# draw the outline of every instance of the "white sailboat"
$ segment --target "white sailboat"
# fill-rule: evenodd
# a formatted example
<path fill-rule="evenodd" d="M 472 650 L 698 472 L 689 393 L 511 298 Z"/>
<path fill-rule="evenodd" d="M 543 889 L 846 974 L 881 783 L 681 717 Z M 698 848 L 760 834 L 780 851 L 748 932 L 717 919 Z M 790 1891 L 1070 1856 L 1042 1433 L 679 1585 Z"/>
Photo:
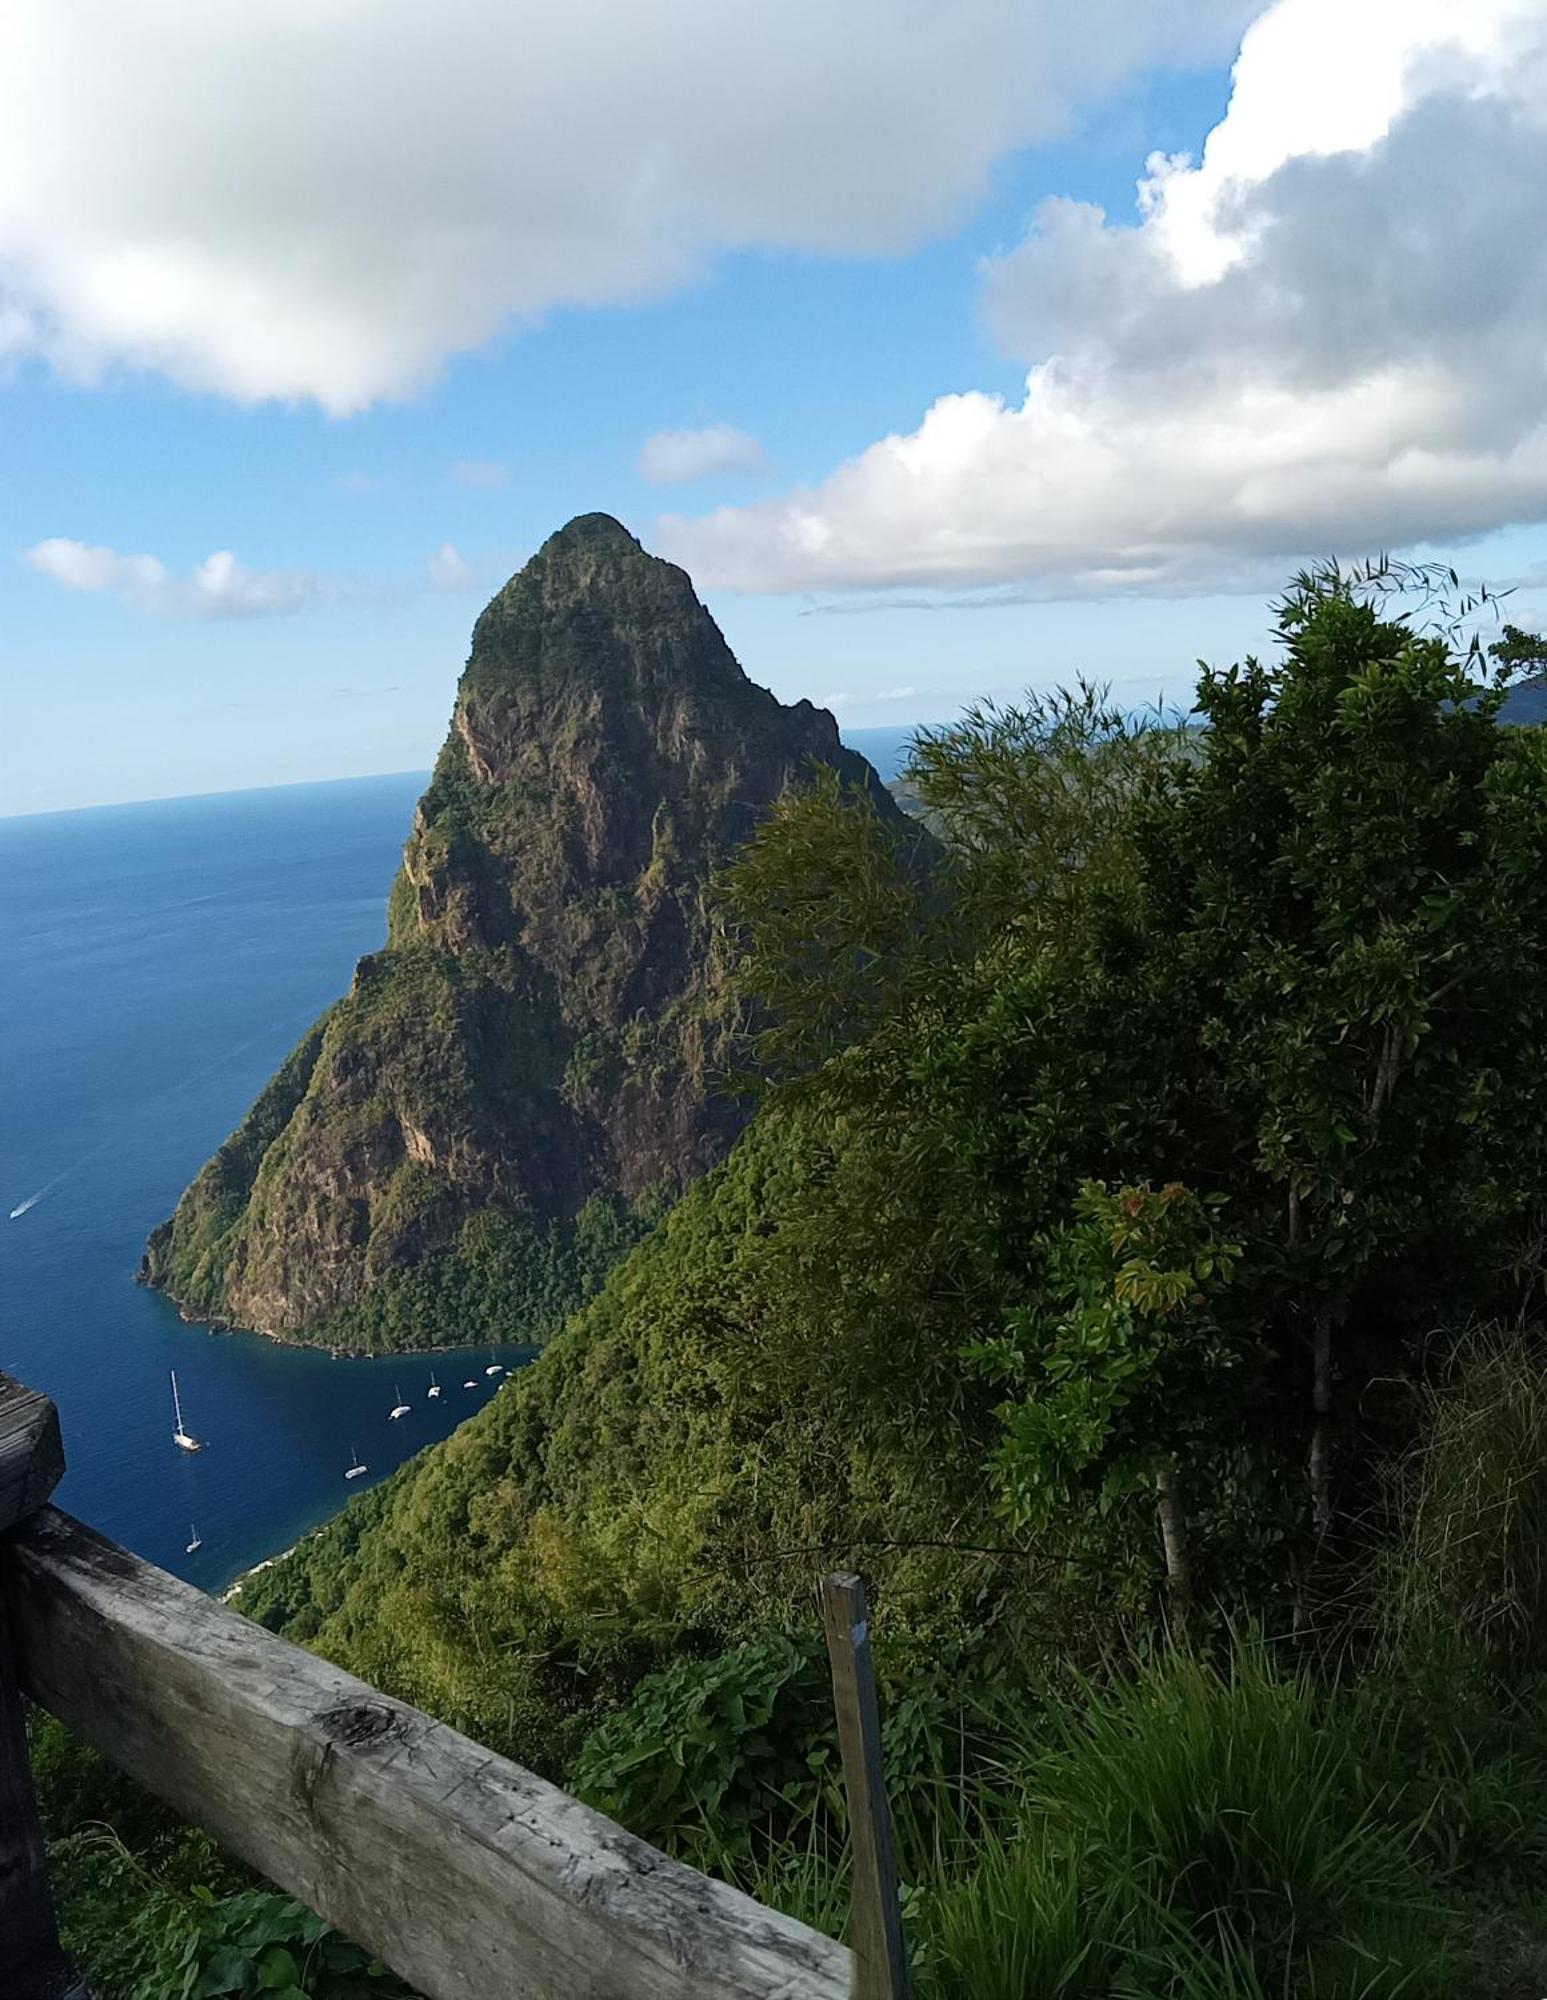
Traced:
<path fill-rule="evenodd" d="M 174 1402 L 175 1422 L 173 1442 L 184 1451 L 195 1452 L 202 1449 L 201 1441 L 189 1433 L 185 1427 L 181 1410 L 177 1381 L 175 1371 L 171 1371 L 171 1383 Z"/>
<path fill-rule="evenodd" d="M 505 1372 L 503 1365 L 498 1363 L 493 1349 L 491 1349 L 491 1364 L 484 1369 L 485 1376 L 490 1377 L 496 1376 Z"/>
<path fill-rule="evenodd" d="M 430 1382 L 427 1393 L 429 1399 L 438 1399 L 441 1395 L 441 1388 L 436 1381 L 433 1371 L 431 1371 Z"/>
<path fill-rule="evenodd" d="M 400 1388 L 395 1383 L 394 1387 L 395 1405 L 389 1412 L 389 1420 L 397 1420 L 409 1413 L 410 1405 L 402 1399 Z"/>
<path fill-rule="evenodd" d="M 190 1540 L 185 1548 L 185 1553 L 190 1554 L 194 1553 L 203 1545 L 195 1525 L 190 1521 Z"/>
<path fill-rule="evenodd" d="M 351 1445 L 351 1463 L 344 1474 L 345 1480 L 354 1480 L 368 1471 L 368 1466 L 359 1460 L 356 1448 Z"/>

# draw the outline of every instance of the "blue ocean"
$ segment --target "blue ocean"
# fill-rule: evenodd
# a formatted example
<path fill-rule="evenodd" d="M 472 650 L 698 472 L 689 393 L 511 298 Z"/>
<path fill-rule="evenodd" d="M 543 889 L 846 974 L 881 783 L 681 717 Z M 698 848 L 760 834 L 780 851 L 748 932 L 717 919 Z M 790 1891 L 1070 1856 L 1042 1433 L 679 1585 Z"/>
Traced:
<path fill-rule="evenodd" d="M 182 1323 L 175 1308 L 133 1282 L 144 1240 L 306 1026 L 348 983 L 356 958 L 383 942 L 385 899 L 424 777 L 418 774 L 0 820 L 0 1368 L 53 1395 L 60 1410 L 69 1466 L 59 1503 L 150 1559 L 210 1588 L 274 1552 L 337 1509 L 353 1488 L 342 1477 L 356 1450 L 370 1469 L 353 1487 L 376 1482 L 494 1393 L 490 1353 L 356 1362 Z M 197 1456 L 174 1448 L 170 1371 L 176 1370 L 188 1427 L 206 1446 Z M 400 1391 L 411 1413 L 390 1421 Z M 428 1398 L 432 1368 L 445 1392 Z"/>
<path fill-rule="evenodd" d="M 347 985 L 358 957 L 382 944 L 386 897 L 425 777 L 422 773 L 0 820 L 0 1368 L 57 1400 L 69 1467 L 58 1502 L 133 1550 L 209 1589 L 276 1552 L 454 1426 L 496 1391 L 490 1353 L 354 1361 L 184 1323 L 168 1301 L 133 1282 L 145 1240 L 307 1026 Z M 854 731 L 853 739 L 889 777 L 904 732 Z M 171 1372 L 176 1370 L 187 1426 L 206 1447 L 194 1455 L 174 1447 Z M 356 1452 L 370 1470 L 350 1486 L 343 1477 Z M 502 1350 L 498 1362 L 517 1366 L 531 1351 Z M 444 1393 L 428 1397 L 432 1370 Z M 388 1418 L 401 1397 L 410 1414 Z"/>

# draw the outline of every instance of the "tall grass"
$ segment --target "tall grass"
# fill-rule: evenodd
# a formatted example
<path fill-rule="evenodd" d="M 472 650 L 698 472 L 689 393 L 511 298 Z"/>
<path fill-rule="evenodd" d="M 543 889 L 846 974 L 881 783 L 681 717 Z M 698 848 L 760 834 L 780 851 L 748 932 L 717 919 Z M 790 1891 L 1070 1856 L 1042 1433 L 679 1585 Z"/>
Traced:
<path fill-rule="evenodd" d="M 1547 1668 L 1547 1357 L 1541 1339 L 1514 1328 L 1480 1331 L 1461 1347 L 1447 1379 L 1426 1392 L 1420 1439 L 1402 1469 L 1398 1499 L 1403 1528 L 1390 1568 L 1385 1599 L 1387 1650 L 1397 1666 L 1404 1656 L 1451 1664 L 1460 1653 L 1476 1657 L 1506 1680 Z"/>
<path fill-rule="evenodd" d="M 1173 1652 L 1104 1682 L 1071 1678 L 1064 1702 L 1027 1712 L 1020 1730 L 999 1728 L 999 1756 L 910 1791 L 899 1816 L 906 1919 L 920 2000 L 1400 2000 L 1451 2000 L 1458 1990 L 1447 1946 L 1444 1902 L 1423 1844 L 1424 1805 L 1385 1776 L 1397 1751 L 1376 1714 L 1320 1693 L 1307 1677 L 1278 1675 L 1259 1645 L 1240 1642 L 1221 1666 Z M 736 1877 L 757 1896 L 823 1928 L 840 1928 L 847 1886 L 834 1871 L 832 1828 L 814 1823 Z"/>
<path fill-rule="evenodd" d="M 932 1912 L 942 2000 L 1021 1995 L 1249 1995 L 1255 1990 L 1342 1999 L 1448 1991 L 1430 1884 L 1418 1859 L 1419 1817 L 1370 1775 L 1381 1766 L 1379 1746 L 1356 1736 L 1306 1678 L 1276 1675 L 1259 1647 L 1243 1642 L 1222 1667 L 1174 1653 L 1108 1682 L 1077 1681 L 1044 1740 L 1025 1743 L 1015 1781 L 1022 1803 L 1014 1833 L 985 1847 L 966 1881 L 943 1892 Z"/>

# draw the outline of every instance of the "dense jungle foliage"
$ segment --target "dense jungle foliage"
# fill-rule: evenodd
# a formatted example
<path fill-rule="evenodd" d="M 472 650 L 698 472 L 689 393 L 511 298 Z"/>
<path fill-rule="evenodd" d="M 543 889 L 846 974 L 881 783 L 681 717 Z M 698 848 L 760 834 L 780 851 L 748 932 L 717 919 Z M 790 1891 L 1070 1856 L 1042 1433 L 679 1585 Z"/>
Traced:
<path fill-rule="evenodd" d="M 1443 611 L 1392 597 L 1424 576 L 1327 571 L 1302 578 L 1280 609 L 1278 655 L 1200 677 L 1201 730 L 1137 725 L 1089 691 L 973 713 L 920 741 L 908 782 L 944 843 L 932 868 L 836 779 L 788 797 L 723 885 L 729 948 L 758 1031 L 749 1054 L 763 1108 L 727 1162 L 695 1187 L 490 1407 L 244 1588 L 248 1612 L 581 1790 L 644 1834 L 823 1925 L 845 1920 L 842 1806 L 810 1589 L 822 1569 L 854 1566 L 869 1577 L 910 1934 L 922 1993 L 940 2000 L 1245 2000 L 1540 1993 L 1547 1903 L 1534 1885 L 1547 1841 L 1547 1378 L 1538 1326 L 1547 1153 L 1547 737 L 1497 723 L 1498 691 Z"/>

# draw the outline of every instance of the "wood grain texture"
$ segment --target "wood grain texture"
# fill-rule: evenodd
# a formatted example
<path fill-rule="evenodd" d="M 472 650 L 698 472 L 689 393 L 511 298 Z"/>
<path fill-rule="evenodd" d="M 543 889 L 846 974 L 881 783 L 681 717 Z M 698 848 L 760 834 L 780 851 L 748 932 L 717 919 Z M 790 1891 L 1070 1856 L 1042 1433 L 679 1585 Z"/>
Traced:
<path fill-rule="evenodd" d="M 847 2000 L 852 1960 L 841 1946 L 664 1856 L 536 1776 L 268 1632 L 49 1507 L 12 1536 L 0 1560 L 0 1588 L 11 1607 L 22 1683 L 30 1695 L 150 1789 L 383 1959 L 430 2000 Z"/>
<path fill-rule="evenodd" d="M 57 1415 L 52 1400 L 0 1372 L 0 1532 L 43 1507 L 62 1476 L 65 1466 Z"/>
<path fill-rule="evenodd" d="M 824 1577 L 820 1593 L 832 1675 L 848 1812 L 853 1867 L 850 1930 L 854 1953 L 854 2000 L 908 2000 L 910 1984 L 881 1747 L 878 1709 L 864 1585 L 858 1576 L 845 1573 Z"/>

